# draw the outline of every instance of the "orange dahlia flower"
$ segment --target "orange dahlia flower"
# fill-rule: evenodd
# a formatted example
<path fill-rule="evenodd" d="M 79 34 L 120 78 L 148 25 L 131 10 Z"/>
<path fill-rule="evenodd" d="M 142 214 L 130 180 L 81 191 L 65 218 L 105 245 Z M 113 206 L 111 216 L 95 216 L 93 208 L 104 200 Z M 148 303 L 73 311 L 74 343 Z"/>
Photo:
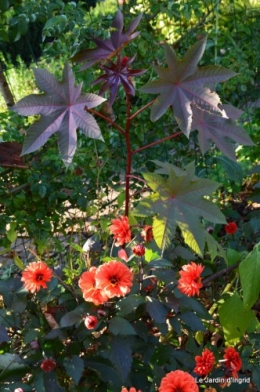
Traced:
<path fill-rule="evenodd" d="M 127 388 L 123 387 L 121 391 L 121 392 L 143 392 L 140 390 L 137 391 L 136 388 L 132 387 L 129 389 L 129 391 L 128 390 Z"/>
<path fill-rule="evenodd" d="M 96 284 L 99 289 L 104 290 L 105 294 L 110 298 L 117 296 L 124 296 L 129 293 L 132 285 L 133 275 L 128 267 L 124 264 L 118 261 L 113 261 L 113 260 L 102 265 L 97 269 L 96 276 Z"/>
<path fill-rule="evenodd" d="M 197 264 L 193 262 L 191 262 L 191 263 L 182 267 L 182 271 L 180 271 L 181 278 L 178 281 L 178 289 L 184 294 L 190 297 L 193 296 L 198 295 L 199 297 L 199 290 L 204 286 L 201 282 L 201 278 L 200 276 L 204 268 L 201 264 Z"/>
<path fill-rule="evenodd" d="M 196 365 L 194 372 L 199 375 L 204 376 L 208 375 L 212 370 L 214 366 L 215 358 L 213 353 L 207 348 L 202 352 L 202 354 L 201 356 L 197 356 L 195 357 Z"/>
<path fill-rule="evenodd" d="M 116 241 L 115 245 L 117 246 L 121 246 L 125 244 L 126 243 L 131 241 L 131 233 L 130 228 L 129 221 L 127 216 L 122 216 L 120 217 L 112 220 L 112 225 L 108 226 L 111 232 L 114 236 L 114 238 Z"/>
<path fill-rule="evenodd" d="M 47 284 L 46 283 L 50 281 L 53 275 L 53 273 L 51 269 L 43 262 L 41 261 L 37 261 L 39 262 L 31 262 L 25 269 L 22 273 L 22 276 L 21 281 L 24 282 L 24 287 L 29 291 L 33 293 L 40 290 L 42 286 L 45 290 L 47 288 Z"/>
<path fill-rule="evenodd" d="M 108 296 L 106 295 L 104 291 L 99 288 L 96 287 L 96 279 L 95 281 L 97 268 L 95 267 L 91 267 L 90 270 L 83 273 L 80 278 L 78 284 L 81 289 L 83 294 L 83 298 L 88 302 L 92 302 L 96 305 L 104 304 L 108 300 Z"/>
<path fill-rule="evenodd" d="M 199 389 L 193 377 L 186 372 L 179 370 L 175 370 L 177 371 L 172 371 L 165 376 L 161 381 L 160 387 L 159 388 L 159 392 L 199 392 Z"/>
<path fill-rule="evenodd" d="M 226 359 L 225 366 L 230 372 L 234 378 L 238 378 L 237 370 L 238 372 L 242 367 L 242 361 L 239 354 L 234 348 L 230 347 L 224 350 L 225 354 L 224 355 L 224 359 Z"/>

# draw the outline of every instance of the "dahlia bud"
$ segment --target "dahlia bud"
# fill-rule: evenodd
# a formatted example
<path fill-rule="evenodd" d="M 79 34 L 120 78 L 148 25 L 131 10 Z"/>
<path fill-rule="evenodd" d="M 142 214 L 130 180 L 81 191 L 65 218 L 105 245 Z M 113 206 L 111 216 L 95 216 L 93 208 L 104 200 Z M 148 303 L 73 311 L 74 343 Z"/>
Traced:
<path fill-rule="evenodd" d="M 144 245 L 140 244 L 138 244 L 134 246 L 132 250 L 135 255 L 139 256 L 143 256 L 145 253 L 145 249 Z"/>
<path fill-rule="evenodd" d="M 98 323 L 98 320 L 96 316 L 88 316 L 86 317 L 84 322 L 87 329 L 94 329 Z"/>
<path fill-rule="evenodd" d="M 43 371 L 46 372 L 50 372 L 56 368 L 56 363 L 52 358 L 48 358 L 44 360 L 43 360 L 40 366 Z"/>

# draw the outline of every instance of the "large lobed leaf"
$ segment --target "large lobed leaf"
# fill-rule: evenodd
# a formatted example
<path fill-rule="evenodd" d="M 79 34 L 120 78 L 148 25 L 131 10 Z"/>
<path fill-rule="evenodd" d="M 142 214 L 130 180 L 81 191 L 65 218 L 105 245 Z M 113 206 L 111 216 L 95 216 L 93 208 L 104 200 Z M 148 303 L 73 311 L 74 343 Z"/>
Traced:
<path fill-rule="evenodd" d="M 179 60 L 175 52 L 171 46 L 165 44 L 165 54 L 168 67 L 164 68 L 156 66 L 155 71 L 159 74 L 159 79 L 148 83 L 140 89 L 143 92 L 155 94 L 159 94 L 152 107 L 151 114 L 151 120 L 156 121 L 165 113 L 169 106 L 173 107 L 175 117 L 183 133 L 188 137 L 191 130 L 192 118 L 192 111 L 191 104 L 196 103 L 200 108 L 219 113 L 222 111 L 219 106 L 220 99 L 216 92 L 210 90 L 207 86 L 224 81 L 236 75 L 236 73 L 220 66 L 207 66 L 199 68 L 197 65 L 201 58 L 204 52 L 206 44 L 206 37 L 193 45 L 186 53 L 183 59 Z"/>
<path fill-rule="evenodd" d="M 67 63 L 63 71 L 63 78 L 62 82 L 58 82 L 48 71 L 41 69 L 34 69 L 36 80 L 38 85 L 45 94 L 38 95 L 32 94 L 20 100 L 12 109 L 22 115 L 28 116 L 37 114 L 41 114 L 41 119 L 33 124 L 27 132 L 22 151 L 22 155 L 35 151 L 44 145 L 52 134 L 58 131 L 58 145 L 61 156 L 66 166 L 71 163 L 77 146 L 77 135 L 76 131 L 78 127 L 87 136 L 94 139 L 103 140 L 98 124 L 92 115 L 87 112 L 84 108 L 92 108 L 102 103 L 105 99 L 95 94 L 89 94 L 81 95 L 81 85 L 75 86 L 75 80 L 71 69 Z"/>
<path fill-rule="evenodd" d="M 255 145 L 251 139 L 246 133 L 244 129 L 240 127 L 231 119 L 226 116 L 233 108 L 231 105 L 222 105 L 225 111 L 224 116 L 211 113 L 205 110 L 201 110 L 197 105 L 192 105 L 192 116 L 193 114 L 191 130 L 198 130 L 198 141 L 203 155 L 208 151 L 213 141 L 218 149 L 224 152 L 222 153 L 232 160 L 236 161 L 234 141 L 241 145 Z M 230 117 L 233 115 L 230 112 Z"/>
<path fill-rule="evenodd" d="M 196 253 L 202 255 L 205 243 L 205 229 L 201 223 L 201 217 L 213 223 L 226 223 L 225 218 L 219 209 L 215 204 L 204 198 L 204 196 L 209 194 L 216 190 L 219 185 L 217 182 L 206 179 L 201 179 L 195 176 L 194 171 L 194 165 L 190 164 L 183 169 L 178 168 L 168 163 L 155 162 L 161 166 L 159 172 L 163 174 L 167 174 L 168 178 L 163 177 L 157 173 L 146 173 L 143 175 L 148 185 L 154 193 L 142 200 L 137 206 L 134 212 L 135 216 L 154 216 L 153 223 L 153 232 L 156 243 L 162 249 L 170 244 L 178 225 L 180 228 L 185 241 Z"/>
<path fill-rule="evenodd" d="M 119 9 L 113 21 L 111 26 L 115 31 L 112 32 L 110 38 L 103 40 L 96 38 L 92 38 L 97 47 L 93 49 L 86 49 L 76 54 L 72 59 L 74 61 L 78 63 L 85 62 L 81 69 L 83 70 L 89 67 L 100 60 L 110 58 L 120 50 L 130 41 L 137 37 L 139 34 L 139 32 L 134 32 L 140 21 L 142 17 L 142 14 L 138 15 L 130 24 L 127 30 L 123 33 L 123 25 L 124 20 L 122 12 Z"/>

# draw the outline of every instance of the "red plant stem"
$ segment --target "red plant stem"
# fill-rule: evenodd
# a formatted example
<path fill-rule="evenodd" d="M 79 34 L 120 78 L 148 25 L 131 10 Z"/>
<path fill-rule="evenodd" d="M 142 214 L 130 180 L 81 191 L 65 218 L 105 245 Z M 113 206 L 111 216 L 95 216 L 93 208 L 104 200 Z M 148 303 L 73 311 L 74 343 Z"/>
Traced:
<path fill-rule="evenodd" d="M 125 136 L 125 131 L 118 125 L 112 120 L 109 118 L 100 113 L 99 112 L 92 109 L 88 109 L 86 105 L 85 110 L 86 110 L 91 113 L 96 115 L 103 119 L 107 122 L 111 124 L 117 129 L 118 129 L 121 134 Z"/>
<path fill-rule="evenodd" d="M 125 196 L 125 216 L 128 216 L 129 214 L 130 191 L 130 178 L 132 159 L 132 155 L 130 137 L 130 133 L 131 121 L 130 110 L 131 106 L 129 94 L 126 91 L 126 98 L 127 116 L 125 132 L 126 147 L 127 155 L 126 174 L 125 179 L 126 177 Z"/>
<path fill-rule="evenodd" d="M 145 183 L 147 182 L 143 179 L 139 177 L 134 175 L 128 174 L 129 175 L 125 175 L 130 178 L 134 178 L 138 180 L 139 181 L 141 181 Z"/>
<path fill-rule="evenodd" d="M 131 122 L 139 113 L 140 113 L 147 108 L 152 105 L 155 101 L 155 98 L 154 100 L 150 102 L 137 111 L 129 118 Z"/>
<path fill-rule="evenodd" d="M 179 132 L 178 132 L 174 134 L 168 136 L 157 141 L 144 146 L 137 149 L 133 151 L 132 150 L 132 155 L 139 152 L 152 146 L 156 145 L 172 138 L 176 137 L 182 133 L 181 131 Z"/>

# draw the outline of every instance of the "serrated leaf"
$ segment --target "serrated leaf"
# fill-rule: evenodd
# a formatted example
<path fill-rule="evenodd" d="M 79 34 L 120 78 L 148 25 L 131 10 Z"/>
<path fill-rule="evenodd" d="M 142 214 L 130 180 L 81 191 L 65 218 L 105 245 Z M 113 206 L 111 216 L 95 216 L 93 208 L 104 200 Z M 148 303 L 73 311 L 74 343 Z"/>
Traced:
<path fill-rule="evenodd" d="M 241 283 L 243 291 L 243 299 L 245 307 L 251 308 L 254 303 L 258 300 L 260 291 L 260 244 L 257 244 L 244 260 L 240 263 L 239 267 L 239 271 Z"/>
<path fill-rule="evenodd" d="M 190 327 L 192 331 L 205 331 L 206 329 L 200 318 L 193 312 L 184 312 L 186 313 L 182 313 L 179 317 L 186 325 Z"/>
<path fill-rule="evenodd" d="M 121 316 L 125 316 L 136 310 L 138 306 L 144 303 L 145 301 L 143 297 L 139 295 L 135 294 L 131 295 L 130 295 L 122 299 L 117 302 L 116 308 L 120 310 L 117 311 L 117 315 Z"/>
<path fill-rule="evenodd" d="M 193 45 L 186 53 L 183 59 L 179 60 L 175 52 L 172 47 L 165 45 L 165 55 L 168 68 L 155 67 L 155 71 L 159 74 L 159 79 L 148 83 L 140 89 L 143 92 L 155 94 L 160 94 L 156 99 L 152 107 L 151 114 L 151 120 L 156 121 L 165 113 L 169 106 L 173 106 L 174 115 L 183 133 L 188 137 L 191 130 L 192 118 L 192 113 L 191 104 L 195 103 L 203 109 L 210 110 L 214 112 L 220 113 L 220 99 L 216 92 L 210 90 L 207 85 L 224 81 L 237 74 L 223 67 L 215 66 L 207 66 L 199 68 L 197 65 L 201 58 L 204 52 L 206 44 L 206 37 Z"/>
<path fill-rule="evenodd" d="M 167 312 L 168 314 L 169 309 L 165 306 L 158 300 L 149 296 L 147 296 L 146 299 L 146 309 L 152 319 L 156 322 L 160 324 L 164 323 L 166 318 Z"/>
<path fill-rule="evenodd" d="M 146 173 L 143 175 L 148 185 L 155 193 L 145 198 L 139 203 L 134 211 L 135 216 L 147 216 L 154 215 L 153 228 L 153 232 L 156 243 L 162 250 L 166 246 L 170 245 L 177 226 L 179 226 L 181 230 L 186 243 L 197 253 L 202 255 L 205 243 L 205 230 L 200 221 L 201 217 L 213 223 L 226 223 L 225 217 L 215 204 L 204 198 L 204 196 L 216 190 L 219 184 L 213 181 L 196 177 L 190 167 L 182 172 L 175 171 L 173 164 L 169 171 L 169 175 L 167 179 L 155 173 Z"/>
<path fill-rule="evenodd" d="M 211 142 L 214 142 L 217 148 L 226 156 L 236 162 L 235 147 L 234 141 L 241 145 L 255 145 L 243 128 L 239 127 L 235 122 L 220 113 L 217 115 L 201 109 L 195 105 L 192 105 L 192 120 L 191 131 L 196 130 L 198 131 L 198 140 L 201 151 L 203 155 L 211 148 Z"/>
<path fill-rule="evenodd" d="M 87 136 L 94 139 L 103 140 L 99 127 L 93 116 L 84 109 L 86 107 L 90 109 L 102 103 L 105 99 L 95 94 L 89 94 L 81 95 L 81 85 L 75 86 L 75 80 L 71 69 L 68 64 L 65 64 L 63 72 L 63 78 L 62 82 L 58 82 L 48 71 L 41 69 L 34 69 L 36 80 L 38 85 L 45 94 L 38 95 L 32 94 L 20 100 L 12 109 L 22 115 L 28 116 L 36 114 L 41 114 L 41 119 L 37 121 L 28 129 L 23 146 L 22 155 L 27 154 L 36 150 L 43 146 L 54 133 L 58 132 L 58 145 L 61 156 L 66 166 L 71 163 L 77 146 L 77 128 L 80 128 L 83 133 Z"/>
<path fill-rule="evenodd" d="M 45 373 L 44 376 L 44 383 L 45 391 L 52 392 L 65 392 L 65 388 L 62 387 L 57 383 L 56 376 L 50 373 Z"/>
<path fill-rule="evenodd" d="M 93 40 L 97 46 L 97 48 L 84 50 L 76 54 L 72 59 L 74 61 L 78 63 L 82 62 L 86 63 L 82 66 L 81 71 L 89 67 L 98 61 L 110 58 L 120 51 L 126 44 L 138 36 L 139 32 L 134 32 L 140 21 L 142 17 L 142 14 L 138 15 L 130 24 L 127 30 L 123 33 L 123 24 L 124 20 L 122 12 L 119 9 L 113 21 L 111 26 L 114 30 L 111 34 L 110 38 L 103 40 L 97 38 L 93 38 Z"/>
<path fill-rule="evenodd" d="M 72 357 L 66 358 L 64 359 L 63 364 L 65 368 L 67 373 L 72 379 L 75 383 L 77 386 L 82 376 L 84 369 L 84 363 L 83 359 L 75 355 L 70 356 Z"/>
<path fill-rule="evenodd" d="M 81 319 L 82 319 L 83 311 L 81 307 L 79 305 L 79 307 L 67 313 L 61 318 L 60 323 L 60 327 L 63 328 L 69 327 L 73 325 Z"/>
<path fill-rule="evenodd" d="M 132 361 L 132 351 L 130 345 L 130 344 L 127 340 L 117 336 L 118 337 L 113 337 L 111 341 L 110 353 L 109 358 L 112 363 L 119 374 L 123 384 L 125 380 L 126 380 L 131 369 Z"/>
<path fill-rule="evenodd" d="M 85 366 L 90 368 L 98 372 L 101 380 L 117 387 L 121 387 L 122 385 L 122 381 L 115 369 L 112 367 L 111 363 L 102 358 L 96 358 L 94 359 L 86 359 L 84 360 Z"/>
<path fill-rule="evenodd" d="M 136 335 L 136 333 L 134 329 L 129 321 L 121 317 L 117 316 L 116 316 L 109 320 L 109 328 L 110 332 L 114 335 Z"/>
<path fill-rule="evenodd" d="M 246 331 L 249 324 L 255 318 L 255 314 L 252 310 L 245 307 L 242 300 L 236 292 L 231 297 L 225 300 L 219 307 L 219 316 L 221 325 L 223 329 L 225 338 L 226 344 L 234 344 L 240 341 L 241 337 L 243 336 Z"/>

